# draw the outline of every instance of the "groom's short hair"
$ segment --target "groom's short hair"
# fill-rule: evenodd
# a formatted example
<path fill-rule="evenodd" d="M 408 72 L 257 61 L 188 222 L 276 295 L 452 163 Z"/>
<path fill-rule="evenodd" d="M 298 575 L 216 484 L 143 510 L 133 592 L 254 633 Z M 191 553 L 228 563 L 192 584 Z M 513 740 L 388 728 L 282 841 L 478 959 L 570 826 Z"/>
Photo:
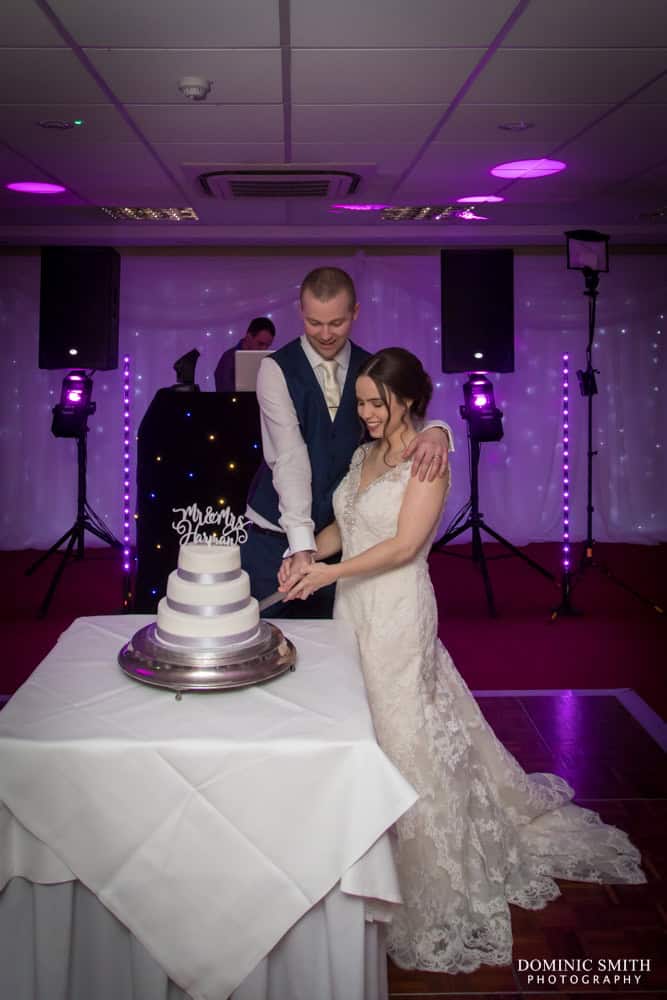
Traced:
<path fill-rule="evenodd" d="M 349 274 L 340 268 L 334 267 L 320 267 L 310 271 L 303 280 L 300 290 L 300 299 L 302 303 L 304 293 L 307 289 L 320 302 L 327 302 L 343 291 L 347 292 L 350 303 L 350 308 L 353 309 L 357 302 L 355 286 Z"/>

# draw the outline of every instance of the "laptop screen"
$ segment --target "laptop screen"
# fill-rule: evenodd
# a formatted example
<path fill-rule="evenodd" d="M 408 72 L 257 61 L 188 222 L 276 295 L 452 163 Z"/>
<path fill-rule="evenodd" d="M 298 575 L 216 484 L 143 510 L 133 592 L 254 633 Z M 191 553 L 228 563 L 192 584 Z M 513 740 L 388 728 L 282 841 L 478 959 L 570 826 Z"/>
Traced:
<path fill-rule="evenodd" d="M 237 350 L 235 353 L 235 391 L 240 392 L 255 392 L 257 377 L 259 366 L 262 360 L 273 353 L 272 351 L 250 350 Z"/>

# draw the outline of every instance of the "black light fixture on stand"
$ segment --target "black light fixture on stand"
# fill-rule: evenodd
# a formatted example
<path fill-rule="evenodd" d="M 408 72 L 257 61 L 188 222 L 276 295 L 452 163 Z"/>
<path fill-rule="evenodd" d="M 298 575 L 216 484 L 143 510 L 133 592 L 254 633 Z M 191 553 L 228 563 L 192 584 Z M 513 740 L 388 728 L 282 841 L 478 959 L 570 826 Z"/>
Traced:
<path fill-rule="evenodd" d="M 580 561 L 574 575 L 580 579 L 587 569 L 594 568 L 598 570 L 611 581 L 660 614 L 664 614 L 664 609 L 653 600 L 642 595 L 615 575 L 605 566 L 595 559 L 594 551 L 595 541 L 593 537 L 593 460 L 597 453 L 593 446 L 593 400 L 598 391 L 596 376 L 601 373 L 593 366 L 592 359 L 596 317 L 596 303 L 598 295 L 599 275 L 609 271 L 608 235 L 592 230 L 572 230 L 565 233 L 567 244 L 567 269 L 581 271 L 584 277 L 585 289 L 583 293 L 588 299 L 588 334 L 586 350 L 586 367 L 576 372 L 581 395 L 587 400 L 587 471 L 586 536 Z M 575 613 L 570 600 L 571 590 L 569 586 L 563 588 L 561 604 L 553 612 L 553 618 Z"/>
<path fill-rule="evenodd" d="M 496 609 L 481 536 L 482 530 L 506 548 L 510 554 L 517 556 L 548 579 L 555 580 L 554 576 L 484 522 L 484 516 L 479 509 L 479 485 L 478 470 L 482 442 L 500 441 L 503 436 L 502 413 L 495 404 L 493 387 L 485 372 L 470 373 L 463 387 L 464 405 L 460 407 L 460 414 L 467 424 L 470 461 L 470 478 L 471 488 L 470 499 L 452 521 L 441 538 L 434 543 L 432 551 L 439 552 L 451 541 L 470 527 L 472 534 L 472 560 L 479 566 L 483 579 L 489 615 L 496 618 Z M 443 554 L 467 558 L 451 551 Z"/>
<path fill-rule="evenodd" d="M 67 541 L 66 547 L 38 612 L 40 618 L 45 617 L 59 581 L 70 558 L 83 559 L 85 530 L 114 548 L 122 548 L 122 544 L 110 531 L 88 503 L 86 489 L 88 417 L 96 411 L 96 405 L 92 400 L 93 383 L 92 374 L 80 369 L 72 371 L 63 378 L 60 403 L 53 408 L 52 434 L 56 437 L 77 438 L 78 487 L 77 492 L 77 516 L 71 528 L 26 570 L 26 575 L 31 575 Z"/>

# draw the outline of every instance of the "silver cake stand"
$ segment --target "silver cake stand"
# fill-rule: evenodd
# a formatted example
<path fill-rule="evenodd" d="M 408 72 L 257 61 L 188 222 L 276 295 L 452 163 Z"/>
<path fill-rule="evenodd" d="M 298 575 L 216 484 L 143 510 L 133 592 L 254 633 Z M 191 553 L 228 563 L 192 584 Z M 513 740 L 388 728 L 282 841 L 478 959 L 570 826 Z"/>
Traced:
<path fill-rule="evenodd" d="M 239 688 L 267 681 L 295 668 L 296 649 L 277 627 L 261 619 L 257 638 L 227 651 L 222 647 L 215 649 L 187 650 L 169 646 L 161 642 L 156 634 L 156 624 L 152 623 L 139 630 L 121 650 L 118 657 L 119 666 L 127 675 L 140 682 L 177 691 L 177 700 L 185 691 L 209 691 Z"/>

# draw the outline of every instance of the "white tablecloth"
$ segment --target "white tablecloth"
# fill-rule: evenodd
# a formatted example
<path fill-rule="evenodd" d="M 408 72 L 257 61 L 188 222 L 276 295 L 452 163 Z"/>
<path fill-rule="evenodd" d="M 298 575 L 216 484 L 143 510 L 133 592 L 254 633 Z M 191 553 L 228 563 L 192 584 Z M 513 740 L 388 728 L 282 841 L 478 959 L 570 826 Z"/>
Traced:
<path fill-rule="evenodd" d="M 79 619 L 63 634 L 55 648 L 0 714 L 0 884 L 17 875 L 45 883 L 80 879 L 131 932 L 178 985 L 196 1000 L 216 1000 L 229 995 L 292 926 L 340 881 L 342 891 L 391 904 L 400 901 L 386 830 L 415 801 L 415 794 L 375 743 L 360 670 L 354 632 L 341 622 L 280 622 L 298 649 L 297 670 L 265 685 L 237 691 L 185 695 L 179 703 L 171 692 L 143 686 L 125 676 L 115 663 L 118 649 L 149 618 L 140 615 Z"/>

